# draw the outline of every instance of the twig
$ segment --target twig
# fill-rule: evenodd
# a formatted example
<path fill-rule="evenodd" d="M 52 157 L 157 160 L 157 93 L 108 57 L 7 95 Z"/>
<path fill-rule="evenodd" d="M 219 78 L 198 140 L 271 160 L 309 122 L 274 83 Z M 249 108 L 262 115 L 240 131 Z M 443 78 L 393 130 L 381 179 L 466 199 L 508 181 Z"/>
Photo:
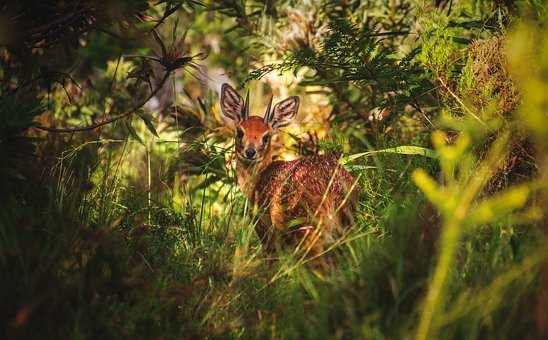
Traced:
<path fill-rule="evenodd" d="M 381 32 L 377 32 L 364 35 L 364 37 L 368 37 L 385 36 L 403 35 L 407 35 L 411 34 L 411 31 L 409 30 L 400 30 L 402 31 L 397 31 Z"/>
<path fill-rule="evenodd" d="M 179 9 L 182 5 L 182 3 L 180 3 L 175 6 L 170 8 L 167 5 L 163 15 L 157 22 L 154 26 L 153 29 L 155 29 L 159 27 L 165 20 L 168 17 Z"/>
<path fill-rule="evenodd" d="M 450 95 L 454 97 L 454 98 L 463 108 L 467 112 L 474 118 L 483 125 L 486 126 L 486 123 L 481 120 L 476 114 L 472 112 L 458 96 L 447 86 L 441 77 L 438 77 L 438 80 L 444 88 L 448 91 Z"/>

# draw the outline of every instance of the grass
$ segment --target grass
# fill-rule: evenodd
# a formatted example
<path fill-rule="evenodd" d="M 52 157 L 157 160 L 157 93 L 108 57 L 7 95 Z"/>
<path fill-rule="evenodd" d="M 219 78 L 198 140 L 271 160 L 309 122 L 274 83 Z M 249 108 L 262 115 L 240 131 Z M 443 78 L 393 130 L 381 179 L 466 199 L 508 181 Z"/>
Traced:
<path fill-rule="evenodd" d="M 187 192 L 177 204 L 172 198 L 187 185 L 174 186 L 168 190 L 156 190 L 149 199 L 148 192 L 123 177 L 124 149 L 99 149 L 103 161 L 90 172 L 79 166 L 85 146 L 57 167 L 46 186 L 37 192 L 32 184 L 24 185 L 17 198 L 5 203 L 2 230 L 2 313 L 8 337 L 40 338 L 45 334 L 61 338 L 193 338 L 197 337 L 246 338 L 315 338 L 332 337 L 397 338 L 410 336 L 416 327 L 436 258 L 440 216 L 421 194 L 412 180 L 411 172 L 421 166 L 433 174 L 436 170 L 436 160 L 417 156 L 390 154 L 374 154 L 376 167 L 358 167 L 354 174 L 359 176 L 363 195 L 352 231 L 333 253 L 337 266 L 330 271 L 319 272 L 299 263 L 299 259 L 283 253 L 276 262 L 267 261 L 253 230 L 254 214 L 235 186 L 222 184 Z M 468 235 L 455 247 L 454 268 L 446 272 L 446 298 L 452 307 L 437 324 L 439 337 L 478 338 L 487 333 L 494 338 L 520 333 L 532 323 L 528 307 L 535 282 L 536 255 L 529 255 L 537 243 L 532 228 L 508 227 L 501 223 Z M 478 295 L 490 306 L 487 312 L 478 306 L 467 306 L 467 297 Z M 497 327 L 509 322 L 517 327 Z M 512 299 L 503 298 L 510 290 L 511 285 Z M 494 287 L 494 295 L 484 287 Z"/>

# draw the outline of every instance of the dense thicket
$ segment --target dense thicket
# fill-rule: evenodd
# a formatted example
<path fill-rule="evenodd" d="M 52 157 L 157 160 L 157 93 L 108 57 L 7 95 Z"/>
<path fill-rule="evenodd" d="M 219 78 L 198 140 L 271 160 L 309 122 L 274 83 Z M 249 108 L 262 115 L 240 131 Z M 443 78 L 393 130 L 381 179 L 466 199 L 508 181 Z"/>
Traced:
<path fill-rule="evenodd" d="M 548 335 L 546 225 L 548 158 L 546 5 L 541 1 L 292 1 L 193 1 L 35 1 L 0 1 L 0 271 L 0 336 L 10 338 L 190 338 L 203 337 L 270 338 L 541 338 Z M 306 258 L 283 251 L 273 263 L 252 230 L 258 216 L 236 187 L 231 134 L 220 115 L 218 92 L 223 81 L 251 91 L 251 110 L 262 113 L 268 98 L 300 95 L 302 105 L 296 122 L 273 142 L 281 159 L 336 150 L 344 156 L 340 159 L 358 180 L 362 195 L 352 231 L 328 254 L 336 265 L 324 272 L 306 265 Z"/>

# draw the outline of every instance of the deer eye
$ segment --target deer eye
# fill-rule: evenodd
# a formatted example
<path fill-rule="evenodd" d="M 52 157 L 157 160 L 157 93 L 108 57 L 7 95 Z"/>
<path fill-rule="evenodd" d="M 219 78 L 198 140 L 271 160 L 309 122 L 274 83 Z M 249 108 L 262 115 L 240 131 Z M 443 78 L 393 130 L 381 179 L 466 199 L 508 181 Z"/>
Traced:
<path fill-rule="evenodd" d="M 271 135 L 267 134 L 263 136 L 262 139 L 262 143 L 266 145 L 270 140 L 270 136 Z"/>
<path fill-rule="evenodd" d="M 236 132 L 236 136 L 238 140 L 241 140 L 243 137 L 244 133 L 242 129 L 241 128 L 237 128 Z"/>

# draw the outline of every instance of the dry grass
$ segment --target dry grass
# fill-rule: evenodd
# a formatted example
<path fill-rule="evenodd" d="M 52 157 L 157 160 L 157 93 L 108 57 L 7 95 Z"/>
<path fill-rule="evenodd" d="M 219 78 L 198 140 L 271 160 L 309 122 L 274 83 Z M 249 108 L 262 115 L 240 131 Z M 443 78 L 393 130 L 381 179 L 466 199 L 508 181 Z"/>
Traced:
<path fill-rule="evenodd" d="M 516 87 L 508 71 L 506 54 L 504 50 L 505 44 L 504 36 L 495 36 L 491 38 L 483 40 L 477 40 L 471 43 L 468 49 L 468 60 L 464 70 L 462 78 L 459 85 L 462 97 L 470 101 L 473 107 L 483 110 L 489 109 L 500 115 L 507 116 L 515 110 L 519 102 L 520 97 Z"/>

